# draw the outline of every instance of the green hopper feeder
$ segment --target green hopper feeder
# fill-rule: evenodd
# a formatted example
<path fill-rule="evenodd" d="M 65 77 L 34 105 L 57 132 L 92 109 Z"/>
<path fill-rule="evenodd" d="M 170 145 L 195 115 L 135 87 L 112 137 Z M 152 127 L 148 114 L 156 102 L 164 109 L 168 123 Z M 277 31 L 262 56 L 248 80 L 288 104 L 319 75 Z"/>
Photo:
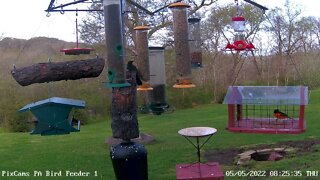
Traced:
<path fill-rule="evenodd" d="M 68 134 L 71 132 L 79 132 L 80 130 L 73 127 L 69 121 L 68 118 L 72 108 L 85 108 L 85 101 L 81 100 L 70 99 L 57 97 L 51 97 L 51 98 L 28 104 L 19 110 L 19 112 L 25 112 L 30 110 L 35 117 L 37 118 L 38 122 L 35 127 L 35 129 L 30 133 L 32 134 L 51 135 L 55 135 Z"/>

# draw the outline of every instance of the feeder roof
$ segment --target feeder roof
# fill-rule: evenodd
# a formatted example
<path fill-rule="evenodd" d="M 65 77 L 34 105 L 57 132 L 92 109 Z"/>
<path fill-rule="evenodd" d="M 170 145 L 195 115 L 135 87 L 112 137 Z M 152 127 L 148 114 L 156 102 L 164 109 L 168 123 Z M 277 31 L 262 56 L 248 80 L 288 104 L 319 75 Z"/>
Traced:
<path fill-rule="evenodd" d="M 188 8 L 191 6 L 183 2 L 175 2 L 177 3 L 173 3 L 169 5 L 169 8 L 174 8 L 181 7 L 184 8 L 182 7 Z"/>
<path fill-rule="evenodd" d="M 308 87 L 304 86 L 230 86 L 224 99 L 224 104 L 246 104 L 267 105 L 308 105 Z"/>
<path fill-rule="evenodd" d="M 149 30 L 149 26 L 137 26 L 133 28 L 135 29 L 133 30 Z"/>
<path fill-rule="evenodd" d="M 33 103 L 31 103 L 25 106 L 18 111 L 20 112 L 24 112 L 30 110 L 36 109 L 42 107 L 54 104 L 64 105 L 69 106 L 80 108 L 84 108 L 85 106 L 85 101 L 81 100 L 72 99 L 56 97 L 51 97 L 51 98 L 43 100 Z"/>

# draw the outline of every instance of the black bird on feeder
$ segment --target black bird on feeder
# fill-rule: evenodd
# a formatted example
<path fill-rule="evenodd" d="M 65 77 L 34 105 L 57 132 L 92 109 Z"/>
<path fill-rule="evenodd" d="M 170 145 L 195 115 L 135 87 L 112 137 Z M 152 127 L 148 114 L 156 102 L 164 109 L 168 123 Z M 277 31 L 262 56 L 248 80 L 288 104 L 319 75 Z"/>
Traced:
<path fill-rule="evenodd" d="M 127 64 L 127 70 L 130 72 L 135 72 L 136 75 L 136 79 L 137 85 L 142 85 L 141 76 L 140 72 L 139 71 L 135 65 L 132 63 L 135 61 L 129 61 Z"/>

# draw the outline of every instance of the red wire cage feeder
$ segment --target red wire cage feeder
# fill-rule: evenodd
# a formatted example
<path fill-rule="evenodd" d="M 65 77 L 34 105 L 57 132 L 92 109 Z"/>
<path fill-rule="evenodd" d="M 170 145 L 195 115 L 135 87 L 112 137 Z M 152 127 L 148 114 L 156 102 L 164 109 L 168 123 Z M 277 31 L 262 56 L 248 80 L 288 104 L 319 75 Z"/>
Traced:
<path fill-rule="evenodd" d="M 258 133 L 281 134 L 298 134 L 304 132 L 306 128 L 306 122 L 304 117 L 305 107 L 308 103 L 308 87 L 302 86 L 230 86 L 224 100 L 223 104 L 228 104 L 228 125 L 227 129 L 232 132 Z"/>
<path fill-rule="evenodd" d="M 253 44 L 252 43 L 248 43 L 245 39 L 245 18 L 241 16 L 236 16 L 232 18 L 233 26 L 235 34 L 235 36 L 233 44 L 230 43 L 229 42 L 225 48 L 231 50 L 241 51 L 246 50 L 252 50 L 255 48 Z"/>

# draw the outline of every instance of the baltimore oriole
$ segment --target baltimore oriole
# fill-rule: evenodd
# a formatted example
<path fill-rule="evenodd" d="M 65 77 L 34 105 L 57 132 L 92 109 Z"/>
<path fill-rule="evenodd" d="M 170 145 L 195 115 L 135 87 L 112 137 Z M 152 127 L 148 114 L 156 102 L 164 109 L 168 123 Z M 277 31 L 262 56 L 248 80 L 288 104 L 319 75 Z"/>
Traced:
<path fill-rule="evenodd" d="M 275 109 L 274 112 L 274 116 L 278 119 L 283 119 L 290 118 L 287 114 L 282 112 L 278 109 Z"/>

